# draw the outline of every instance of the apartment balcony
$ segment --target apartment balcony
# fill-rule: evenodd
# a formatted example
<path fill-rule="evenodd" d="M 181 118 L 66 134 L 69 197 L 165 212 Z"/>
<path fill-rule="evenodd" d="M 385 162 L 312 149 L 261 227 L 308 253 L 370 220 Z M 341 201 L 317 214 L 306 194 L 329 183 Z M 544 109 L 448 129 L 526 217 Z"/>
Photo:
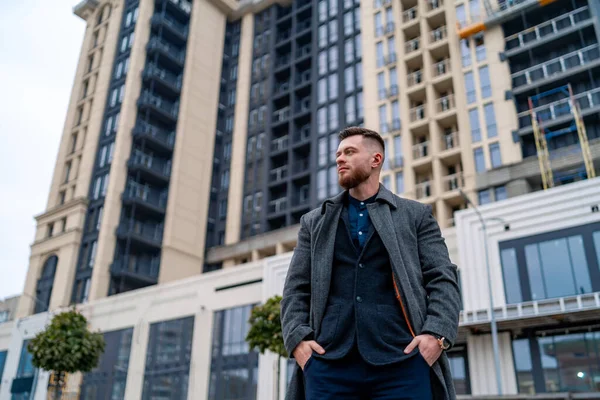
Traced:
<path fill-rule="evenodd" d="M 157 185 L 163 185 L 168 184 L 171 170 L 171 162 L 147 154 L 137 149 L 128 163 L 129 170 L 134 173 L 139 173 L 144 180 Z"/>
<path fill-rule="evenodd" d="M 140 140 L 144 140 L 147 147 L 155 151 L 165 153 L 169 153 L 173 151 L 175 136 L 175 132 L 162 129 L 142 121 L 138 121 L 132 132 L 134 139 Z"/>
<path fill-rule="evenodd" d="M 432 196 L 433 195 L 432 186 L 430 182 L 426 181 L 421 183 L 416 184 L 416 199 L 421 200 L 426 199 Z"/>
<path fill-rule="evenodd" d="M 584 6 L 572 11 L 512 35 L 505 38 L 506 52 L 508 56 L 512 56 L 518 53 L 525 51 L 538 44 L 545 43 L 556 39 L 557 37 L 591 25 L 593 22 L 588 6 Z"/>
<path fill-rule="evenodd" d="M 277 41 L 276 45 L 278 46 L 290 40 L 292 35 L 292 31 L 290 27 L 289 29 L 279 32 L 278 31 L 277 37 Z"/>
<path fill-rule="evenodd" d="M 409 110 L 409 119 L 411 124 L 419 124 L 425 121 L 426 121 L 427 117 L 426 104 L 424 104 L 414 107 Z"/>
<path fill-rule="evenodd" d="M 418 6 L 416 6 L 406 10 L 402 13 L 403 24 L 405 25 L 414 22 L 418 21 Z"/>
<path fill-rule="evenodd" d="M 389 54 L 385 56 L 384 61 L 385 65 L 390 65 L 396 63 L 397 59 L 397 55 L 394 51 L 394 53 L 389 53 Z"/>
<path fill-rule="evenodd" d="M 150 110 L 154 116 L 159 117 L 165 121 L 172 123 L 177 121 L 179 104 L 172 102 L 154 94 L 149 91 L 144 91 L 138 100 L 138 105 L 141 110 Z"/>
<path fill-rule="evenodd" d="M 310 31 L 311 27 L 311 20 L 309 19 L 307 19 L 303 21 L 298 23 L 296 26 L 296 33 L 300 34 L 301 33 L 305 31 Z"/>
<path fill-rule="evenodd" d="M 538 120 L 544 123 L 544 126 L 550 127 L 572 117 L 571 111 L 570 98 L 565 98 L 546 105 L 540 106 L 534 109 Z M 582 115 L 585 116 L 591 114 L 600 112 L 600 88 L 596 88 L 591 90 L 574 95 L 573 98 L 578 105 Z M 518 114 L 519 126 L 520 129 L 519 134 L 526 134 L 531 133 L 531 112 L 528 110 Z"/>
<path fill-rule="evenodd" d="M 443 9 L 444 4 L 443 0 L 426 0 L 426 7 L 427 13 L 436 12 L 442 11 Z"/>
<path fill-rule="evenodd" d="M 373 8 L 376 9 L 383 7 L 387 7 L 387 6 L 392 4 L 392 0 L 374 0 L 373 3 Z"/>
<path fill-rule="evenodd" d="M 453 94 L 449 94 L 438 98 L 435 103 L 436 107 L 436 110 L 437 114 L 443 114 L 452 111 L 456 109 L 455 101 L 454 96 Z"/>
<path fill-rule="evenodd" d="M 450 76 L 451 68 L 450 59 L 445 59 L 432 65 L 432 73 L 434 80 L 437 78 L 445 76 Z"/>
<path fill-rule="evenodd" d="M 274 89 L 274 95 L 277 97 L 289 94 L 290 90 L 290 82 L 285 81 L 287 82 L 276 83 Z"/>
<path fill-rule="evenodd" d="M 288 206 L 288 201 L 286 197 L 282 197 L 274 200 L 269 201 L 268 206 L 268 213 L 271 214 L 278 214 L 283 213 L 287 210 Z"/>
<path fill-rule="evenodd" d="M 294 144 L 299 144 L 309 142 L 311 137 L 311 133 L 310 124 L 309 124 L 302 127 L 295 132 L 293 140 Z"/>
<path fill-rule="evenodd" d="M 273 139 L 271 142 L 271 153 L 277 153 L 282 152 L 287 150 L 289 146 L 289 137 L 286 133 L 286 135 L 278 138 Z"/>
<path fill-rule="evenodd" d="M 431 31 L 430 34 L 429 40 L 431 45 L 436 45 L 446 40 L 448 36 L 447 29 L 445 25 Z"/>
<path fill-rule="evenodd" d="M 296 54 L 297 61 L 299 61 L 299 59 L 302 59 L 311 55 L 312 46 L 309 44 L 307 44 L 297 49 Z"/>
<path fill-rule="evenodd" d="M 273 124 L 277 124 L 289 121 L 291 110 L 290 106 L 286 106 L 273 112 L 273 118 L 272 120 Z"/>
<path fill-rule="evenodd" d="M 153 80 L 155 83 L 155 90 L 162 94 L 174 96 L 180 93 L 182 86 L 182 76 L 174 74 L 153 64 L 148 64 L 143 73 L 143 78 L 147 81 Z"/>
<path fill-rule="evenodd" d="M 165 191 L 160 191 L 152 188 L 148 185 L 144 185 L 133 181 L 129 181 L 122 196 L 123 203 L 129 205 L 135 204 L 138 208 L 142 209 L 146 212 L 160 216 L 165 214 L 167 202 L 167 196 Z"/>
<path fill-rule="evenodd" d="M 285 180 L 288 176 L 289 169 L 287 165 L 283 165 L 283 166 L 272 169 L 269 173 L 269 181 L 270 179 L 269 185 L 279 184 L 283 182 L 285 182 Z"/>
<path fill-rule="evenodd" d="M 311 70 L 305 70 L 298 74 L 296 80 L 296 86 L 302 86 L 311 82 Z"/>
<path fill-rule="evenodd" d="M 415 87 L 424 83 L 422 70 L 417 70 L 407 75 L 407 87 L 410 89 L 415 88 Z"/>
<path fill-rule="evenodd" d="M 566 77 L 587 68 L 600 65 L 600 48 L 598 44 L 595 44 L 542 63 L 512 74 L 512 79 L 513 91 L 515 94 L 524 92 L 549 81 Z"/>
<path fill-rule="evenodd" d="M 188 26 L 185 25 L 170 18 L 160 14 L 155 14 L 151 19 L 151 23 L 153 27 L 158 28 L 163 28 L 162 33 L 169 39 L 174 41 L 178 41 L 182 44 L 186 42 L 188 36 L 189 30 Z"/>
<path fill-rule="evenodd" d="M 158 276 L 160 263 L 159 259 L 154 259 L 151 261 L 145 262 L 145 261 L 133 258 L 126 257 L 117 259 L 112 263 L 110 268 L 112 277 L 122 278 L 127 281 L 132 282 L 137 286 L 142 287 L 158 284 Z"/>
<path fill-rule="evenodd" d="M 281 70 L 287 68 L 291 65 L 291 54 L 286 54 L 284 55 L 279 55 L 276 60 L 275 67 L 276 70 Z"/>
<path fill-rule="evenodd" d="M 183 16 L 188 16 L 190 15 L 192 6 L 190 1 L 186 0 L 160 0 L 157 2 L 162 3 L 166 3 L 169 8 L 174 11 L 179 13 Z"/>
<path fill-rule="evenodd" d="M 463 172 L 453 174 L 442 177 L 442 182 L 445 193 L 446 192 L 458 191 L 458 189 L 464 187 L 464 181 Z"/>
<path fill-rule="evenodd" d="M 430 156 L 430 143 L 429 141 L 425 141 L 420 143 L 413 145 L 413 159 L 414 161 L 419 160 L 426 158 Z"/>
<path fill-rule="evenodd" d="M 161 225 L 150 224 L 140 221 L 130 221 L 126 220 L 121 222 L 117 229 L 116 234 L 119 239 L 128 240 L 133 244 L 148 250 L 156 250 L 160 249 L 162 244 L 163 228 Z"/>
<path fill-rule="evenodd" d="M 405 56 L 410 55 L 414 55 L 421 49 L 420 44 L 420 38 L 418 37 L 413 39 L 406 42 L 405 43 Z"/>
<path fill-rule="evenodd" d="M 295 114 L 298 115 L 299 114 L 310 113 L 311 109 L 311 107 L 310 96 L 302 99 L 296 104 L 295 110 Z"/>
<path fill-rule="evenodd" d="M 163 61 L 167 62 L 173 66 L 181 68 L 184 66 L 185 58 L 185 53 L 176 46 L 158 38 L 154 37 L 148 42 L 147 49 L 148 53 L 151 54 L 157 53 L 162 56 Z"/>
<path fill-rule="evenodd" d="M 442 152 L 456 150 L 460 151 L 459 133 L 456 131 L 453 132 L 444 134 L 442 140 Z"/>

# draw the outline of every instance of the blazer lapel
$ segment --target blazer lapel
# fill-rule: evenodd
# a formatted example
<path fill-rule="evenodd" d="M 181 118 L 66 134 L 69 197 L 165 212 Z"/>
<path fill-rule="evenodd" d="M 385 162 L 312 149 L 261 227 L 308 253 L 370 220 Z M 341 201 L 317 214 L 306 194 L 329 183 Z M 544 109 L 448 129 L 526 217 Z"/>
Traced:
<path fill-rule="evenodd" d="M 336 234 L 341 212 L 343 208 L 343 204 L 337 203 L 328 203 L 324 206 L 325 213 L 320 226 L 313 246 L 311 255 L 313 263 L 312 268 L 312 288 L 314 323 L 313 329 L 317 330 L 320 326 L 321 321 L 324 315 L 328 297 L 330 286 Z"/>

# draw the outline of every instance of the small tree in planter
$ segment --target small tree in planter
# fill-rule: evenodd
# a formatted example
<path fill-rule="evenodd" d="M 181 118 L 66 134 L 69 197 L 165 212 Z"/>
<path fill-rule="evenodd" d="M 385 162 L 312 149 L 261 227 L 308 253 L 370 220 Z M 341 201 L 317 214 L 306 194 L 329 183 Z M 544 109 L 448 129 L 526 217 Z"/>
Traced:
<path fill-rule="evenodd" d="M 280 315 L 281 313 L 281 296 L 277 295 L 268 299 L 266 303 L 253 308 L 249 321 L 251 327 L 246 337 L 246 341 L 249 345 L 251 349 L 257 349 L 262 355 L 268 350 L 278 355 L 277 364 L 276 395 L 278 400 L 280 395 L 280 366 L 282 357 L 289 357 L 284 345 Z"/>
<path fill-rule="evenodd" d="M 37 334 L 28 344 L 28 350 L 32 356 L 32 365 L 55 374 L 57 385 L 54 390 L 54 397 L 57 398 L 64 388 L 65 382 L 65 374 L 80 372 L 85 373 L 90 371 L 97 366 L 100 355 L 104 352 L 105 342 L 102 333 L 90 332 L 87 327 L 87 319 L 74 309 L 55 315 L 45 330 Z"/>

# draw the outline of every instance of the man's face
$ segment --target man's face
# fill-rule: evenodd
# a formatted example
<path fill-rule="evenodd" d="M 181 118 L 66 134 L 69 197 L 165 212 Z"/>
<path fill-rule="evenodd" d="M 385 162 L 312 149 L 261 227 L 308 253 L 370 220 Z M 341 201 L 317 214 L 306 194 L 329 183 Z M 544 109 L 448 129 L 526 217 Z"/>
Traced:
<path fill-rule="evenodd" d="M 372 166 L 374 161 L 374 150 L 372 145 L 361 135 L 355 135 L 342 140 L 339 145 L 336 154 L 336 161 L 338 169 L 338 180 L 341 187 L 345 189 L 352 189 L 368 179 L 373 172 L 375 171 Z"/>

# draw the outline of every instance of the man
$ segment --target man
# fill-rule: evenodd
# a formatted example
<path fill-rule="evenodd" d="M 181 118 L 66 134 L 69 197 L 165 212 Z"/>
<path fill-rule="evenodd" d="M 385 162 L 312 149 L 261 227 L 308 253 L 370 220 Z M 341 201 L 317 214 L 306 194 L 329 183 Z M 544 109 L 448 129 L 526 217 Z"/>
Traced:
<path fill-rule="evenodd" d="M 445 350 L 451 347 L 457 335 L 460 300 L 456 266 L 451 263 L 445 243 L 430 206 L 398 197 L 379 183 L 385 148 L 384 142 L 377 132 L 357 127 L 351 127 L 342 131 L 336 157 L 339 184 L 345 191 L 302 217 L 298 240 L 285 283 L 282 302 L 282 325 L 286 349 L 297 363 L 286 397 L 290 400 L 436 399 L 452 400 L 456 398 Z"/>

